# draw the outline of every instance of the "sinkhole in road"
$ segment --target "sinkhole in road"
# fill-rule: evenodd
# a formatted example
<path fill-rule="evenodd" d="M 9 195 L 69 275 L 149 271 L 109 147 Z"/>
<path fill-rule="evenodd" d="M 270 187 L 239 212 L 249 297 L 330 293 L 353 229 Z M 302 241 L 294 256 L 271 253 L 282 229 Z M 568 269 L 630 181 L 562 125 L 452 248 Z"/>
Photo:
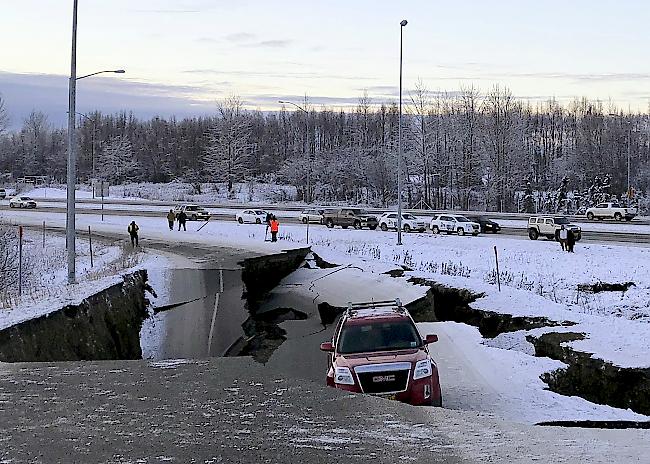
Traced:
<path fill-rule="evenodd" d="M 187 269 L 158 269 L 149 271 L 149 284 L 153 290 L 150 300 L 151 314 L 143 323 L 140 335 L 143 358 L 156 360 L 169 359 L 197 359 L 226 356 L 251 356 L 258 361 L 265 362 L 271 354 L 285 339 L 285 332 L 278 325 L 286 320 L 304 320 L 308 316 L 294 305 L 290 307 L 280 307 L 276 304 L 263 309 L 266 292 L 246 285 L 244 278 L 245 269 Z"/>

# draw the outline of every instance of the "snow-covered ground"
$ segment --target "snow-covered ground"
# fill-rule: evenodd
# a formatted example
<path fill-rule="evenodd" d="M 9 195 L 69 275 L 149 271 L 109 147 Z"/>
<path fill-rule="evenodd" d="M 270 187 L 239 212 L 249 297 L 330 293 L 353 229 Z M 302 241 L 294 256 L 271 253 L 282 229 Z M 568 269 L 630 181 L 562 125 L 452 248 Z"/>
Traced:
<path fill-rule="evenodd" d="M 200 194 L 193 184 L 178 182 L 169 183 L 148 183 L 117 185 L 110 186 L 108 199 L 138 199 L 163 201 L 204 202 L 225 202 L 230 201 L 238 203 L 247 202 L 255 202 L 259 203 L 295 201 L 297 194 L 296 188 L 292 186 L 266 183 L 234 183 L 234 195 L 228 195 L 226 183 L 202 183 Z M 66 198 L 65 186 L 55 186 L 51 187 L 25 188 L 21 193 L 37 198 Z M 88 186 L 77 186 L 76 198 L 92 198 L 92 192 Z"/>
<path fill-rule="evenodd" d="M 23 289 L 22 296 L 18 295 L 17 285 L 12 285 L 0 293 L 0 329 L 46 314 L 68 304 L 76 304 L 85 298 L 121 281 L 121 274 L 143 267 L 162 266 L 165 262 L 159 254 L 134 253 L 129 248 L 95 239 L 93 243 L 93 268 L 90 262 L 89 241 L 84 238 L 78 238 L 76 268 L 77 283 L 69 286 L 67 279 L 65 238 L 62 234 L 46 233 L 46 246 L 42 247 L 42 234 L 28 229 L 24 231 L 23 246 Z"/>
<path fill-rule="evenodd" d="M 453 287 L 468 289 L 485 296 L 472 303 L 472 307 L 508 314 L 545 317 L 557 321 L 573 321 L 575 326 L 552 329 L 586 333 L 585 340 L 570 342 L 572 347 L 624 367 L 650 367 L 650 316 L 650 251 L 644 248 L 606 245 L 577 245 L 575 254 L 563 253 L 555 242 L 521 240 L 489 236 L 465 237 L 423 234 L 403 234 L 403 246 L 396 246 L 394 233 L 333 229 L 310 227 L 310 242 L 315 252 L 328 261 L 344 266 L 374 272 L 367 285 L 369 291 L 384 287 L 386 277 L 380 273 L 399 264 L 413 269 L 407 275 L 423 276 Z M 524 335 L 544 332 L 550 328 L 505 334 L 491 340 L 482 339 L 476 329 L 453 323 L 422 326 L 423 331 L 434 331 L 441 335 L 441 342 L 435 346 L 434 353 L 440 360 L 443 385 L 448 389 L 444 400 L 449 407 L 475 409 L 527 422 L 567 419 L 595 419 L 647 420 L 642 416 L 630 412 L 593 404 L 579 398 L 569 398 L 547 391 L 539 375 L 562 366 L 559 362 L 533 356 Z M 265 242 L 265 225 L 239 225 L 233 222 L 214 221 L 197 231 L 203 224 L 190 224 L 187 232 L 168 231 L 163 218 L 139 218 L 142 245 L 146 248 L 148 240 L 230 247 L 259 252 L 273 252 L 306 245 L 306 226 L 282 224 L 279 243 Z M 79 216 L 77 224 L 82 231 L 90 225 L 98 232 L 126 234 L 129 217 L 110 216 L 102 223 L 97 216 Z M 1 211 L 0 216 L 20 223 L 38 225 L 47 217 L 48 225 L 63 227 L 64 214 Z M 598 282 L 622 282 L 630 280 L 637 284 L 628 291 L 595 295 L 578 294 L 577 284 Z M 339 284 L 329 289 L 332 294 L 346 300 L 341 294 L 351 285 L 364 286 L 363 282 L 351 275 L 339 274 Z M 503 290 L 498 292 L 494 279 L 494 246 L 498 247 Z M 393 281 L 409 286 L 404 277 Z"/>

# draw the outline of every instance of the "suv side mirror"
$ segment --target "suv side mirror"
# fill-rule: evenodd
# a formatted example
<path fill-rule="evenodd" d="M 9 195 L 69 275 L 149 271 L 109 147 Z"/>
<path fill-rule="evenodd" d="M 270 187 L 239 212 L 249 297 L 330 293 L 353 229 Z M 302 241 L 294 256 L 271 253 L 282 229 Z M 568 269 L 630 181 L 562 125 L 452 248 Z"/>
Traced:
<path fill-rule="evenodd" d="M 320 348 L 321 351 L 328 352 L 332 352 L 334 351 L 334 347 L 332 343 L 333 342 L 323 342 L 325 343 L 321 343 Z"/>
<path fill-rule="evenodd" d="M 434 334 L 429 334 L 428 336 L 427 334 L 424 340 L 425 344 L 430 344 L 434 343 L 438 341 L 438 336 Z"/>

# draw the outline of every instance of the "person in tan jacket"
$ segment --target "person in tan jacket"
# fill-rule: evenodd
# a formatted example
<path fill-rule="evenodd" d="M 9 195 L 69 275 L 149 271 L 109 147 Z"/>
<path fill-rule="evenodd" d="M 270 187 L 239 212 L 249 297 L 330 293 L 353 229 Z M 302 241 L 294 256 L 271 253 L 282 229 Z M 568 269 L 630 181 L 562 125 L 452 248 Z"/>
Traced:
<path fill-rule="evenodd" d="M 176 216 L 172 209 L 170 209 L 169 214 L 168 212 L 167 217 L 170 231 L 171 230 L 173 230 L 174 224 L 175 218 L 176 220 Z"/>

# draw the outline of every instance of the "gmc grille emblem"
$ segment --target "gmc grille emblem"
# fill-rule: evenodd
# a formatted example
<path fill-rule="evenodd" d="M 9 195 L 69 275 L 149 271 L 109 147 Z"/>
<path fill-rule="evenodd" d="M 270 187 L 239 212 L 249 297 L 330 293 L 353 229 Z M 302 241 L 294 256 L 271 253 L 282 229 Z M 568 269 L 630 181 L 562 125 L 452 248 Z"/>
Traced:
<path fill-rule="evenodd" d="M 395 379 L 395 375 L 385 375 L 383 376 L 374 376 L 372 379 L 373 383 L 390 382 L 394 382 L 396 378 Z"/>

